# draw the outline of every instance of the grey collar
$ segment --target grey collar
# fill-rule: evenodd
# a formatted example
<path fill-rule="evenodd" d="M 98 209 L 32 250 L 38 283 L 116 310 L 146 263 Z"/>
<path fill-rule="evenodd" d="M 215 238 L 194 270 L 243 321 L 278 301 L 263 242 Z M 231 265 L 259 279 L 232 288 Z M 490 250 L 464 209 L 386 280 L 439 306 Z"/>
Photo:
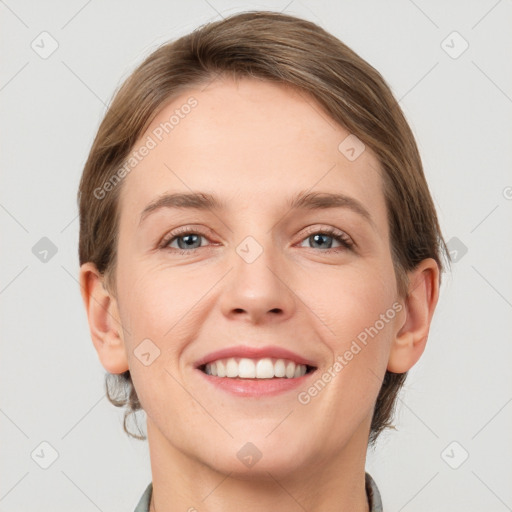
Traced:
<path fill-rule="evenodd" d="M 380 493 L 376 484 L 372 477 L 367 473 L 365 473 L 365 485 L 369 506 L 370 512 L 383 512 L 382 503 Z M 150 482 L 135 509 L 134 512 L 148 512 L 152 494 L 152 482 Z"/>

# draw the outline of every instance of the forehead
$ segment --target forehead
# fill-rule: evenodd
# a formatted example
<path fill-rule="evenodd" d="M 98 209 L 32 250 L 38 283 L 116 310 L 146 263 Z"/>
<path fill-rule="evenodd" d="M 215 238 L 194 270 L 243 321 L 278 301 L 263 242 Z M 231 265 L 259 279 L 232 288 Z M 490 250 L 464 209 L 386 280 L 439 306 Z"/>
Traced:
<path fill-rule="evenodd" d="M 352 196 L 367 206 L 376 218 L 386 215 L 379 162 L 368 147 L 355 159 L 349 159 L 343 150 L 347 140 L 353 145 L 353 135 L 330 118 L 313 98 L 286 85 L 246 78 L 236 81 L 228 79 L 217 80 L 205 86 L 190 89 L 170 101 L 162 108 L 143 135 L 134 145 L 133 152 L 139 152 L 137 162 L 124 179 L 121 200 L 122 205 L 130 204 L 129 215 L 141 212 L 146 204 L 160 194 L 174 192 L 206 191 L 216 195 L 232 204 L 234 210 L 254 204 L 268 212 L 300 191 L 337 192 Z M 151 149 L 140 151 L 144 145 Z"/>

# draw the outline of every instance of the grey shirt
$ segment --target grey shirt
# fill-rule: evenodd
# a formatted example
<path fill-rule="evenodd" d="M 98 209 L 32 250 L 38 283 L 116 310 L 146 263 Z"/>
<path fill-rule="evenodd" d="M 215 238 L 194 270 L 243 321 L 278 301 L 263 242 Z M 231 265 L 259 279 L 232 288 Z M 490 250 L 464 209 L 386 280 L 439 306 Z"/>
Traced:
<path fill-rule="evenodd" d="M 382 504 L 380 494 L 377 485 L 369 474 L 365 472 L 365 483 L 370 512 L 383 512 Z M 134 512 L 149 512 L 149 508 L 152 492 L 152 482 L 150 482 L 140 500 Z"/>

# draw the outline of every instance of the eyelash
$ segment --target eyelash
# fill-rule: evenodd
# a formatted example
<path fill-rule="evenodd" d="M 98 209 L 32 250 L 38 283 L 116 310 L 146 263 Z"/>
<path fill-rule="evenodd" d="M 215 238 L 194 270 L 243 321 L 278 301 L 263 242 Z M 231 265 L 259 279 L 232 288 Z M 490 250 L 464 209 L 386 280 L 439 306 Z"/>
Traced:
<path fill-rule="evenodd" d="M 340 247 L 332 248 L 325 250 L 320 250 L 320 252 L 332 253 L 336 253 L 348 250 L 354 251 L 354 243 L 348 235 L 334 228 L 323 228 L 321 229 L 313 227 L 308 229 L 306 235 L 301 240 L 301 242 L 315 234 L 325 235 L 331 237 L 342 245 Z M 206 234 L 200 230 L 194 230 L 187 227 L 182 227 L 168 234 L 159 245 L 159 249 L 169 250 L 173 252 L 178 251 L 181 255 L 194 253 L 200 249 L 204 249 L 204 247 L 200 247 L 186 250 L 168 247 L 170 243 L 186 234 L 197 235 L 208 238 Z"/>

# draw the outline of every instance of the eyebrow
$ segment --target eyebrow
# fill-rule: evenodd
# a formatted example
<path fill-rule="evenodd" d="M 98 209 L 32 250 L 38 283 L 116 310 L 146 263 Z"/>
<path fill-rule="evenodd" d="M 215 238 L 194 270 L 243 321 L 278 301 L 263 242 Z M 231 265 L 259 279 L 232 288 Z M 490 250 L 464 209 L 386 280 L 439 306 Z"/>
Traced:
<path fill-rule="evenodd" d="M 361 216 L 375 228 L 375 224 L 369 212 L 360 201 L 352 197 L 339 193 L 315 192 L 301 191 L 289 199 L 287 206 L 289 210 L 318 210 L 334 208 L 345 208 L 351 210 Z M 139 225 L 153 212 L 163 208 L 190 209 L 202 211 L 216 211 L 225 210 L 227 206 L 226 202 L 222 201 L 214 195 L 203 192 L 192 192 L 190 193 L 170 193 L 161 195 L 149 203 L 141 213 Z"/>

